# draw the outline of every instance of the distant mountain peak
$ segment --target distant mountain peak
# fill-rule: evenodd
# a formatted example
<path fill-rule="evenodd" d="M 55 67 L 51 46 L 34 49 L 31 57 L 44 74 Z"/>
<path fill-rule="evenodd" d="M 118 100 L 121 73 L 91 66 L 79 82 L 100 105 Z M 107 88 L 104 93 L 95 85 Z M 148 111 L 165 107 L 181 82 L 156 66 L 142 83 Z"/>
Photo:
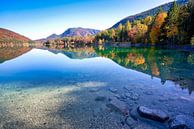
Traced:
<path fill-rule="evenodd" d="M 60 37 L 58 35 L 54 33 L 55 34 L 51 34 L 51 35 L 46 38 L 48 39 L 52 39 Z"/>
<path fill-rule="evenodd" d="M 75 36 L 79 37 L 83 37 L 96 35 L 99 31 L 100 33 L 100 30 L 93 29 L 87 28 L 77 27 L 73 27 L 75 28 L 69 28 L 61 34 L 59 35 L 55 34 L 55 33 L 51 35 L 44 39 L 36 40 L 38 41 L 45 42 L 49 40 L 53 40 L 58 38 L 71 37 L 77 37 Z"/>
<path fill-rule="evenodd" d="M 59 36 L 62 37 L 70 37 L 75 36 L 84 37 L 90 35 L 94 35 L 98 33 L 99 32 L 101 31 L 93 29 L 87 28 L 77 27 L 75 28 L 70 28 L 68 29 L 63 33 Z"/>

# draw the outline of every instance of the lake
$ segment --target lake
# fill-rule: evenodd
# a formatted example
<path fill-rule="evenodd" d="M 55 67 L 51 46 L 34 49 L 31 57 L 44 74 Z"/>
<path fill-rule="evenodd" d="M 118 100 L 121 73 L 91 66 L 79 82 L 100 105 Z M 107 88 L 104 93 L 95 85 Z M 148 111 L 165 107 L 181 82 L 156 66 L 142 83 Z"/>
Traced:
<path fill-rule="evenodd" d="M 84 46 L 86 47 L 68 48 L 58 48 L 54 47 L 46 48 L 15 47 L 9 48 L 0 48 L 0 128 L 7 129 L 13 129 L 17 128 L 24 129 L 63 129 L 67 128 L 78 129 L 118 129 L 122 128 L 149 129 L 164 129 L 168 128 L 168 122 L 161 123 L 143 118 L 138 115 L 136 110 L 138 106 L 145 106 L 154 109 L 159 109 L 168 114 L 170 118 L 180 114 L 192 116 L 194 112 L 194 52 L 173 49 L 149 48 L 143 47 L 139 48 L 131 47 L 132 48 L 108 47 L 98 46 L 94 47 Z M 123 115 L 121 104 L 115 105 L 109 102 L 112 98 L 122 102 L 126 105 L 130 112 L 129 116 Z"/>

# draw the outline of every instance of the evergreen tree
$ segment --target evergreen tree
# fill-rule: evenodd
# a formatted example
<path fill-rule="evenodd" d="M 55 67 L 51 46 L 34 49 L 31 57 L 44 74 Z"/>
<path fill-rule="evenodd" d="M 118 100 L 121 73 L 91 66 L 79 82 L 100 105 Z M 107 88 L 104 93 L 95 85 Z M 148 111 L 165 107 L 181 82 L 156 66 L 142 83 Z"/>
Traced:
<path fill-rule="evenodd" d="M 194 1 L 192 0 L 189 1 L 188 10 L 190 15 L 188 20 L 189 22 L 189 27 L 188 32 L 190 39 L 194 34 Z"/>
<path fill-rule="evenodd" d="M 181 7 L 179 13 L 178 28 L 179 32 L 178 37 L 177 41 L 178 39 L 178 42 L 182 44 L 189 43 L 190 41 L 189 32 L 188 34 L 190 27 L 189 19 L 190 15 L 190 14 L 188 10 L 188 6 L 185 5 Z"/>
<path fill-rule="evenodd" d="M 178 37 L 178 28 L 179 12 L 179 8 L 176 2 L 176 0 L 173 4 L 173 5 L 169 11 L 168 14 L 168 16 L 165 21 L 163 25 L 162 26 L 161 35 L 160 40 L 163 41 L 170 41 L 171 44 L 176 42 Z"/>

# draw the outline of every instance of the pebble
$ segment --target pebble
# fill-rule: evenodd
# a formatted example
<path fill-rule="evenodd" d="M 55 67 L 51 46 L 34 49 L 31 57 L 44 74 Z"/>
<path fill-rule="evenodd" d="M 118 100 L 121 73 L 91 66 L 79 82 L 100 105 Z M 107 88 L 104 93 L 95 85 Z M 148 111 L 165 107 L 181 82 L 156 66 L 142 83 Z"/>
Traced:
<path fill-rule="evenodd" d="M 110 103 L 108 104 L 110 108 L 113 108 L 117 110 L 123 114 L 124 116 L 128 116 L 129 114 L 129 110 L 128 106 L 125 102 L 121 101 L 114 97 L 110 98 Z"/>
<path fill-rule="evenodd" d="M 138 122 L 133 119 L 134 118 L 129 117 L 126 119 L 126 122 L 129 127 L 132 127 Z"/>
<path fill-rule="evenodd" d="M 169 125 L 170 129 L 194 129 L 194 118 L 192 116 L 184 115 L 179 115 L 175 116 L 171 121 L 170 119 Z"/>
<path fill-rule="evenodd" d="M 129 91 L 133 90 L 130 88 L 132 87 L 127 86 L 124 86 L 123 88 Z"/>
<path fill-rule="evenodd" d="M 149 95 L 153 95 L 153 92 L 151 91 L 145 91 L 144 94 Z"/>
<path fill-rule="evenodd" d="M 135 129 L 157 129 L 159 128 L 145 123 L 138 122 L 135 127 L 132 128 Z"/>
<path fill-rule="evenodd" d="M 106 97 L 104 96 L 97 96 L 95 99 L 95 101 L 105 101 L 106 99 Z"/>
<path fill-rule="evenodd" d="M 129 93 L 125 93 L 125 95 L 128 99 L 129 97 L 130 99 L 135 101 L 139 100 L 139 95 L 135 93 L 131 92 L 127 92 Z"/>
<path fill-rule="evenodd" d="M 139 106 L 137 110 L 140 116 L 145 118 L 160 122 L 164 122 L 169 119 L 169 117 L 166 113 L 161 110 L 155 109 L 151 109 L 143 106 Z"/>
<path fill-rule="evenodd" d="M 109 91 L 113 93 L 117 93 L 118 89 L 114 88 L 109 88 Z"/>
<path fill-rule="evenodd" d="M 92 92 L 97 92 L 101 89 L 97 88 L 93 88 L 88 91 Z"/>
<path fill-rule="evenodd" d="M 169 99 L 165 98 L 160 97 L 159 100 L 161 102 L 167 102 L 168 100 Z"/>

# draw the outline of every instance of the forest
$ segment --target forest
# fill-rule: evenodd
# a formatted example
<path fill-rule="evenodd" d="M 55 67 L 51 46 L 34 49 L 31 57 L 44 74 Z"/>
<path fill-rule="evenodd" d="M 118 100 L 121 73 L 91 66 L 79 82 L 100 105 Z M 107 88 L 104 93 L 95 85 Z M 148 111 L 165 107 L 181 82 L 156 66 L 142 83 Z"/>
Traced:
<path fill-rule="evenodd" d="M 119 24 L 118 28 L 113 28 L 102 31 L 97 34 L 95 38 L 95 41 L 99 43 L 110 42 L 130 42 L 134 44 L 137 43 L 141 43 L 151 45 L 164 45 L 162 44 L 171 45 L 187 45 L 189 44 L 194 45 L 194 3 L 191 1 L 187 4 L 183 6 L 179 6 L 175 1 L 173 5 L 169 11 L 167 12 L 163 11 L 162 8 L 159 9 L 157 14 L 154 16 L 147 16 L 146 18 L 142 19 L 136 20 L 132 22 L 127 21 L 123 26 L 123 24 Z"/>

